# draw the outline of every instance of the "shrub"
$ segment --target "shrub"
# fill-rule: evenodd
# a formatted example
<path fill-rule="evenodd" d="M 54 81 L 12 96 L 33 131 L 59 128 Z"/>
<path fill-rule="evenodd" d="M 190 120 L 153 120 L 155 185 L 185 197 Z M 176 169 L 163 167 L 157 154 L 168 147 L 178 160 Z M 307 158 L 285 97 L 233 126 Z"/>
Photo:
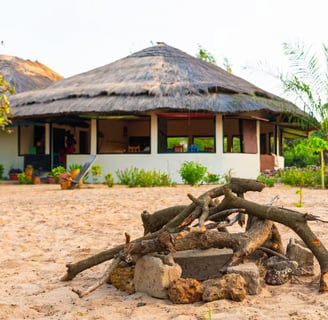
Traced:
<path fill-rule="evenodd" d="M 220 183 L 221 179 L 222 180 L 219 174 L 215 174 L 211 173 L 208 172 L 206 176 L 203 178 L 203 182 L 207 184 L 216 184 Z"/>
<path fill-rule="evenodd" d="M 184 161 L 179 171 L 180 174 L 184 183 L 186 184 L 193 185 L 199 184 L 203 179 L 207 171 L 207 168 L 201 164 L 197 162 L 189 161 Z"/>
<path fill-rule="evenodd" d="M 19 173 L 18 176 L 18 182 L 21 184 L 32 184 L 32 177 L 26 177 L 25 173 Z"/>
<path fill-rule="evenodd" d="M 170 186 L 173 184 L 169 175 L 161 172 L 162 171 L 156 169 L 148 171 L 134 167 L 130 167 L 123 170 L 116 170 L 116 174 L 121 184 L 127 185 L 131 187 L 144 187 L 165 186 Z"/>
<path fill-rule="evenodd" d="M 113 187 L 114 183 L 114 178 L 111 173 L 108 173 L 104 176 L 105 182 L 106 183 L 108 187 Z"/>
<path fill-rule="evenodd" d="M 268 187 L 273 187 L 277 179 L 271 172 L 263 172 L 265 173 L 261 173 L 257 178 L 258 181 L 263 183 Z"/>

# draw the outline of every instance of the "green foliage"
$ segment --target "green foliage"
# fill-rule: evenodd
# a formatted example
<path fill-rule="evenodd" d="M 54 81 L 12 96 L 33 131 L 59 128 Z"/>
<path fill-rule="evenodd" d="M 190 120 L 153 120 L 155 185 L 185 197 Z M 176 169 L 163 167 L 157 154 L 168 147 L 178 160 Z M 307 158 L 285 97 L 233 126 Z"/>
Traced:
<path fill-rule="evenodd" d="M 257 181 L 264 183 L 267 187 L 272 187 L 274 186 L 276 181 L 276 177 L 275 176 L 271 176 L 270 173 L 262 173 L 257 177 Z"/>
<path fill-rule="evenodd" d="M 196 57 L 202 60 L 209 62 L 213 64 L 216 64 L 216 60 L 212 54 L 210 53 L 204 48 L 200 45 L 198 47 L 198 51 L 196 55 Z"/>
<path fill-rule="evenodd" d="M 300 207 L 299 208 L 303 206 L 302 204 L 303 196 L 303 191 L 301 187 L 298 191 L 297 189 L 295 193 L 298 195 L 299 195 L 299 199 L 296 205 L 296 207 Z"/>
<path fill-rule="evenodd" d="M 59 184 L 59 176 L 61 173 L 65 173 L 66 171 L 66 169 L 62 166 L 58 166 L 54 168 L 47 174 L 50 176 L 54 176 L 57 184 L 58 182 Z"/>
<path fill-rule="evenodd" d="M 102 166 L 100 165 L 93 165 L 91 168 L 91 172 L 94 184 L 95 183 L 99 182 L 98 181 L 98 177 L 101 177 L 102 175 Z"/>
<path fill-rule="evenodd" d="M 145 187 L 166 186 L 170 186 L 173 184 L 169 175 L 160 171 L 155 169 L 153 170 L 147 171 L 143 169 L 139 169 L 132 166 L 123 170 L 118 170 L 115 172 L 121 184 L 127 185 L 131 187 Z"/>
<path fill-rule="evenodd" d="M 284 53 L 289 62 L 289 70 L 287 74 L 280 73 L 278 77 L 281 81 L 286 93 L 292 96 L 297 104 L 301 105 L 303 108 L 310 116 L 307 122 L 308 125 L 316 125 L 316 117 L 322 123 L 321 130 L 324 136 L 328 135 L 327 126 L 328 113 L 327 102 L 328 98 L 327 94 L 328 82 L 328 76 L 327 72 L 328 62 L 328 50 L 327 46 L 323 45 L 323 59 L 316 53 L 312 52 L 311 47 L 305 47 L 304 43 L 284 43 L 283 46 Z"/>
<path fill-rule="evenodd" d="M 284 148 L 284 152 L 285 166 L 288 167 L 294 166 L 299 167 L 305 167 L 308 165 L 316 165 L 318 162 L 318 153 L 309 148 L 307 144 L 307 139 L 301 138 L 296 139 L 289 139 L 285 141 Z"/>
<path fill-rule="evenodd" d="M 104 176 L 105 182 L 106 183 L 108 187 L 113 187 L 114 185 L 114 178 L 112 174 L 110 173 L 108 173 Z"/>
<path fill-rule="evenodd" d="M 7 94 L 15 94 L 15 88 L 11 87 L 9 83 L 3 79 L 3 76 L 0 72 L 0 129 L 4 130 L 6 125 L 10 124 L 12 115 L 11 112 L 10 103 L 8 99 Z"/>
<path fill-rule="evenodd" d="M 4 179 L 3 178 L 4 171 L 4 167 L 3 164 L 0 164 L 0 180 Z"/>
<path fill-rule="evenodd" d="M 203 178 L 203 182 L 206 184 L 219 184 L 222 179 L 221 178 L 219 174 L 215 174 L 207 172 L 207 175 Z"/>
<path fill-rule="evenodd" d="M 304 186 L 311 187 L 315 187 L 320 186 L 321 180 L 321 171 L 320 167 L 316 166 L 308 166 L 304 168 L 290 167 L 279 171 L 279 181 L 282 183 L 293 186 L 298 186 L 302 187 Z M 328 184 L 328 178 L 325 174 L 325 181 L 326 187 Z"/>
<path fill-rule="evenodd" d="M 82 165 L 80 164 L 74 163 L 70 165 L 69 166 L 68 171 L 79 170 L 77 169 L 81 170 L 82 169 Z"/>
<path fill-rule="evenodd" d="M 32 178 L 27 178 L 25 174 L 26 173 L 19 173 L 18 176 L 18 182 L 21 184 L 32 184 Z"/>
<path fill-rule="evenodd" d="M 194 185 L 198 184 L 203 180 L 205 175 L 207 171 L 207 168 L 201 164 L 197 162 L 191 161 L 184 161 L 179 171 L 179 173 L 182 179 L 185 184 Z"/>
<path fill-rule="evenodd" d="M 98 176 L 98 177 L 102 175 L 102 166 L 100 165 L 93 165 L 91 168 L 91 172 L 93 176 Z"/>

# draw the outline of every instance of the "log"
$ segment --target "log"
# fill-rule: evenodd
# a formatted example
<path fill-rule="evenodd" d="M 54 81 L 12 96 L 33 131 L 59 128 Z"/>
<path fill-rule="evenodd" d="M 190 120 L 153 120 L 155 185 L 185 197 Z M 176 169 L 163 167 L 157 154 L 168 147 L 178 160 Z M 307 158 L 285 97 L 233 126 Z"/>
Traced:
<path fill-rule="evenodd" d="M 292 229 L 303 241 L 312 252 L 318 261 L 321 269 L 320 286 L 319 291 L 321 292 L 328 291 L 328 251 L 319 239 L 312 231 L 306 222 L 318 220 L 318 217 L 309 214 L 305 214 L 292 210 L 262 205 L 237 197 L 233 194 L 229 188 L 225 188 L 225 196 L 223 205 L 226 209 L 240 207 L 245 208 L 248 214 L 264 219 L 268 219 L 285 225 Z"/>
<path fill-rule="evenodd" d="M 258 219 L 254 225 L 247 231 L 243 233 L 234 233 L 220 232 L 216 229 L 192 231 L 187 230 L 177 233 L 172 234 L 166 231 L 159 234 L 159 236 L 153 239 L 144 240 L 130 244 L 127 253 L 131 255 L 144 255 L 149 253 L 160 252 L 169 250 L 171 252 L 181 251 L 193 249 L 222 248 L 231 248 L 234 252 L 229 265 L 236 265 L 242 262 L 243 258 L 254 252 L 259 247 L 264 243 L 271 233 L 272 222 L 268 220 Z"/>
<path fill-rule="evenodd" d="M 76 275 L 85 270 L 99 264 L 111 259 L 117 254 L 124 249 L 124 244 L 101 252 L 95 255 L 72 264 L 67 264 L 67 273 L 60 279 L 63 281 L 68 281 L 73 279 Z M 263 183 L 254 180 L 238 178 L 231 178 L 231 182 L 227 185 L 231 190 L 237 194 L 245 193 L 249 191 L 261 192 L 265 186 Z M 166 229 L 172 232 L 175 230 L 179 230 L 178 226 L 198 207 L 193 202 L 188 206 L 187 206 L 165 225 L 165 230 Z M 209 195 L 212 199 L 224 195 L 224 186 L 220 186 L 211 189 L 200 196 L 199 199 L 204 199 Z M 149 236 L 153 237 L 157 237 L 157 232 L 162 232 L 161 229 L 164 225 L 158 225 L 154 226 L 147 225 L 147 229 L 156 230 Z M 160 215 L 165 215 L 165 211 L 157 215 L 157 220 L 158 219 L 164 219 L 161 221 L 167 221 L 168 219 L 158 217 Z M 135 240 L 132 242 L 137 242 L 147 238 L 147 236 Z M 209 215 L 214 214 L 219 211 L 210 211 Z M 171 209 L 167 211 L 173 210 Z"/>

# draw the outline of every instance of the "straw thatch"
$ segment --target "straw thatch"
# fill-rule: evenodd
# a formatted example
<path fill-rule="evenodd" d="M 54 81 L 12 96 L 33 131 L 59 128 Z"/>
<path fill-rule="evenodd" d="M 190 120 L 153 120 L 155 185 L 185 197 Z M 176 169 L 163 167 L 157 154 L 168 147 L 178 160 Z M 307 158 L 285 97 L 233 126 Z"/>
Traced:
<path fill-rule="evenodd" d="M 196 58 L 166 44 L 161 43 L 155 46 L 143 50 L 112 63 L 78 75 L 53 83 L 46 89 L 23 93 L 15 96 L 11 100 L 14 118 L 45 117 L 76 115 L 114 114 L 121 113 L 136 113 L 154 110 L 225 113 L 255 112 L 260 116 L 263 112 L 267 115 L 274 117 L 284 111 L 303 114 L 301 110 L 291 103 L 283 99 L 263 90 L 240 78 L 229 73 L 215 65 Z"/>
<path fill-rule="evenodd" d="M 0 72 L 3 76 L 5 80 L 15 87 L 16 93 L 19 93 L 31 90 L 44 88 L 50 85 L 55 81 L 63 79 L 63 77 L 49 68 L 43 64 L 37 61 L 25 60 L 17 57 L 6 55 L 0 55 Z"/>

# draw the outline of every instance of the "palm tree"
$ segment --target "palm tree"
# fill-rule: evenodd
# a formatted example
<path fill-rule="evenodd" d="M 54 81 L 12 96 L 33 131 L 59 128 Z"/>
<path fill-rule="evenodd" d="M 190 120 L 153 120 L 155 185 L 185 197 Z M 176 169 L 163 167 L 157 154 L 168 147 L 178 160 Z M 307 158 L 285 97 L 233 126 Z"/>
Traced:
<path fill-rule="evenodd" d="M 328 47 L 323 44 L 323 56 L 322 63 L 318 56 L 312 53 L 311 48 L 305 48 L 304 43 L 283 43 L 284 53 L 287 57 L 290 65 L 289 72 L 285 74 L 280 73 L 279 78 L 280 79 L 286 94 L 290 94 L 294 96 L 296 103 L 303 105 L 304 111 L 314 118 L 318 118 L 321 124 L 321 129 L 308 139 L 308 145 L 312 150 L 320 154 L 321 172 L 321 180 L 322 188 L 324 188 L 324 184 L 325 164 L 324 155 L 328 150 L 328 74 Z"/>
<path fill-rule="evenodd" d="M 286 73 L 280 73 L 278 76 L 282 84 L 284 90 L 287 95 L 292 95 L 298 105 L 302 105 L 305 112 L 319 120 L 321 124 L 321 128 L 320 133 L 323 138 L 328 138 L 328 52 L 328 47 L 323 44 L 323 55 L 322 59 L 316 54 L 312 52 L 311 47 L 306 48 L 303 43 L 296 42 L 298 43 L 283 43 L 284 54 L 288 58 L 289 64 L 289 71 Z"/>

